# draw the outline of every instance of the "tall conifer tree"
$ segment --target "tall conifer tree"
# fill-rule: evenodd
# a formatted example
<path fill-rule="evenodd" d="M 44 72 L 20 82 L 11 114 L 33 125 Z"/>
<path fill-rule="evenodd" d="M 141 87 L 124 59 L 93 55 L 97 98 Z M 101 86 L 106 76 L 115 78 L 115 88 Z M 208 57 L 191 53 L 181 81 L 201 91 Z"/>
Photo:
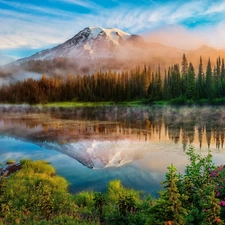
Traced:
<path fill-rule="evenodd" d="M 203 68 L 202 57 L 200 57 L 200 61 L 198 71 L 197 86 L 196 84 L 197 88 L 197 97 L 200 99 L 204 97 L 204 73 Z"/>
<path fill-rule="evenodd" d="M 213 84 L 212 69 L 210 59 L 211 58 L 209 58 L 206 71 L 206 98 L 211 99 L 213 96 Z"/>
<path fill-rule="evenodd" d="M 182 61 L 181 76 L 182 84 L 181 82 L 182 91 L 183 95 L 185 95 L 187 87 L 187 83 L 188 71 L 188 62 L 185 54 L 183 54 Z"/>
<path fill-rule="evenodd" d="M 194 99 L 196 96 L 196 88 L 195 83 L 196 85 L 195 78 L 195 73 L 194 68 L 191 62 L 190 61 L 188 69 L 187 82 L 186 95 L 187 99 Z"/>

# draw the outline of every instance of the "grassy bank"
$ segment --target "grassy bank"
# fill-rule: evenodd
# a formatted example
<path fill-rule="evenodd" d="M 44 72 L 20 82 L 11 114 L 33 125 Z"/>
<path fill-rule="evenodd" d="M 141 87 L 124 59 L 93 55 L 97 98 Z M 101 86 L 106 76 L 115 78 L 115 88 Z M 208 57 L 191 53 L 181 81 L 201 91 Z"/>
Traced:
<path fill-rule="evenodd" d="M 57 107 L 66 108 L 88 107 L 95 107 L 116 106 L 128 106 L 126 107 L 133 106 L 190 106 L 194 105 L 199 106 L 225 106 L 225 98 L 207 99 L 192 100 L 188 100 L 183 98 L 174 98 L 176 99 L 166 100 L 153 101 L 149 99 L 142 99 L 130 101 L 116 102 L 111 101 L 101 102 L 92 102 L 72 101 L 52 102 L 33 105 L 31 106 L 39 106 L 47 108 Z M 27 103 L 22 104 L 2 103 L 3 107 L 5 105 L 9 105 L 13 106 L 14 105 L 23 105 Z"/>
<path fill-rule="evenodd" d="M 192 100 L 181 98 L 174 98 L 176 99 L 167 100 L 169 101 L 163 100 L 157 101 L 145 100 L 141 101 L 141 104 L 152 105 L 165 105 L 188 106 L 195 105 L 200 106 L 207 105 L 212 106 L 216 105 L 221 106 L 225 106 L 225 98 L 208 99 L 204 99 Z"/>
<path fill-rule="evenodd" d="M 43 106 L 48 108 L 53 107 L 71 108 L 82 107 L 91 107 L 108 106 L 114 106 L 118 105 L 123 106 L 138 106 L 143 104 L 143 101 L 139 100 L 135 101 L 123 102 L 89 102 L 66 102 L 68 101 L 62 102 L 52 102 L 44 104 L 39 104 L 36 106 Z"/>
<path fill-rule="evenodd" d="M 225 98 L 211 99 L 212 100 L 207 99 L 193 100 L 189 100 L 181 98 L 175 98 L 177 99 L 172 99 L 167 101 L 165 100 L 156 101 L 152 101 L 148 99 L 137 100 L 133 101 L 117 102 L 75 102 L 68 101 L 62 102 L 52 102 L 44 104 L 39 104 L 36 106 L 43 106 L 47 108 L 56 107 L 68 108 L 85 107 L 99 107 L 104 106 L 128 106 L 126 107 L 133 106 L 144 106 L 142 105 L 149 106 L 185 106 L 198 105 L 196 106 L 210 105 L 214 106 L 215 105 L 221 106 L 225 105 Z"/>

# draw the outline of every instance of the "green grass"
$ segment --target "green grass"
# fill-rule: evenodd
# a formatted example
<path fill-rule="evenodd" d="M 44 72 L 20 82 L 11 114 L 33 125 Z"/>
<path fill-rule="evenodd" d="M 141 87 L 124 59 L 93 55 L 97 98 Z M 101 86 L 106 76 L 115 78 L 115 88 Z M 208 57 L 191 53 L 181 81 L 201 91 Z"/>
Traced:
<path fill-rule="evenodd" d="M 154 101 L 147 99 L 142 99 L 130 101 L 116 102 L 111 101 L 101 102 L 89 102 L 69 101 L 55 102 L 51 102 L 43 104 L 38 104 L 35 106 L 42 106 L 46 108 L 56 107 L 67 108 L 88 107 L 95 107 L 116 106 L 128 106 L 126 107 L 133 106 L 141 106 L 146 105 L 161 106 L 176 105 L 174 106 L 185 105 L 225 105 L 225 98 L 218 98 L 209 100 L 209 99 L 189 100 L 181 98 L 174 98 L 176 99 L 166 100 L 162 100 Z"/>
<path fill-rule="evenodd" d="M 164 100 L 158 101 L 146 102 L 146 104 L 154 105 L 165 106 L 171 105 L 174 106 L 190 106 L 195 105 L 199 106 L 206 105 L 217 106 L 221 106 L 225 105 L 225 98 L 208 99 L 192 100 L 185 99 L 179 98 L 174 98 L 176 99 L 167 100 L 169 101 Z"/>
<path fill-rule="evenodd" d="M 48 108 L 55 107 L 69 108 L 84 107 L 89 107 L 106 106 L 114 106 L 118 105 L 123 106 L 137 106 L 142 104 L 144 103 L 140 100 L 135 100 L 137 101 L 118 102 L 99 102 L 52 102 L 44 104 L 39 104 L 36 106 L 43 106 Z"/>
<path fill-rule="evenodd" d="M 118 102 L 117 105 L 126 106 L 139 106 L 144 104 L 144 100 L 134 100 L 132 101 Z"/>
<path fill-rule="evenodd" d="M 82 107 L 86 106 L 86 107 L 103 106 L 115 105 L 115 103 L 111 102 L 53 102 L 44 104 L 39 104 L 36 106 L 52 107 L 60 107 L 67 108 Z"/>

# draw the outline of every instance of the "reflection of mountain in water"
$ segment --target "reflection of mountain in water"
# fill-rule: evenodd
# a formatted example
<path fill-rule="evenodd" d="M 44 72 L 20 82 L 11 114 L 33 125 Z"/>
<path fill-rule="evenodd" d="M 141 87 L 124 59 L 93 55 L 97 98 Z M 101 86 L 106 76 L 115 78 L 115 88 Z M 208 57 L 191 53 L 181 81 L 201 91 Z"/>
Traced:
<path fill-rule="evenodd" d="M 182 143 L 184 150 L 190 143 L 201 148 L 223 148 L 225 129 L 225 114 L 224 107 L 204 107 L 200 108 L 194 107 L 181 107 L 177 108 L 163 107 L 98 107 L 92 108 L 86 107 L 70 109 L 61 109 L 54 108 L 50 109 L 33 107 L 6 107 L 2 106 L 0 109 L 1 114 L 0 119 L 0 130 L 1 134 L 11 136 L 25 140 L 31 141 L 47 148 L 54 149 L 75 158 L 85 165 L 91 168 L 98 168 L 110 166 L 120 166 L 128 162 L 144 156 L 147 150 L 140 152 L 140 144 L 144 149 L 151 143 L 166 143 L 164 142 Z M 140 153 L 138 156 L 136 152 Z"/>
<path fill-rule="evenodd" d="M 72 143 L 68 143 L 60 145 L 55 143 L 44 142 L 39 145 L 45 148 L 55 150 L 67 155 L 75 159 L 87 167 L 96 169 L 108 167 L 117 167 L 122 166 L 132 161 L 137 160 L 144 157 L 145 153 L 149 150 L 149 146 L 144 143 L 140 144 L 139 142 L 132 142 L 128 140 L 110 141 L 97 141 L 88 141 Z M 141 148 L 141 152 L 139 151 Z"/>

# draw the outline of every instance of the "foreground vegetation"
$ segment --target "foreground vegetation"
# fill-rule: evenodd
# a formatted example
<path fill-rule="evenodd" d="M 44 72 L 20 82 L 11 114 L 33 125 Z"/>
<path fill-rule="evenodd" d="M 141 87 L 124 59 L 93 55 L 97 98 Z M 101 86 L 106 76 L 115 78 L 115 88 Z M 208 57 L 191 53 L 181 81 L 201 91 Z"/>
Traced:
<path fill-rule="evenodd" d="M 17 172 L 7 177 L 2 177 L 0 181 L 0 224 L 103 224 L 140 225 L 144 224 L 157 225 L 165 224 L 169 225 L 176 224 L 200 225 L 211 224 L 224 224 L 225 218 L 225 166 L 215 166 L 212 161 L 212 154 L 203 157 L 199 154 L 191 147 L 187 152 L 190 162 L 183 175 L 178 173 L 174 165 L 170 165 L 166 174 L 164 183 L 162 181 L 163 188 L 158 199 L 155 199 L 150 196 L 143 196 L 142 192 L 123 187 L 119 180 L 112 181 L 108 184 L 107 193 L 102 193 L 91 191 L 84 191 L 74 195 L 68 192 L 68 183 L 64 178 L 57 176 L 53 167 L 46 162 L 25 160 L 21 161 L 22 168 Z"/>

